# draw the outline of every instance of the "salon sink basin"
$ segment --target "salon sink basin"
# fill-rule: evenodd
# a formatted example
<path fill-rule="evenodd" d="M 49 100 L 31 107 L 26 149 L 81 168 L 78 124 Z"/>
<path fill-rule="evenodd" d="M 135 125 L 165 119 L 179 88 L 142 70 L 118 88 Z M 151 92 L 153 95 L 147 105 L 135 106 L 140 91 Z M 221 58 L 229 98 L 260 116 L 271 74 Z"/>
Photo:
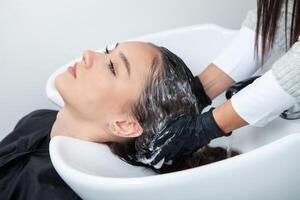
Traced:
<path fill-rule="evenodd" d="M 241 151 L 240 155 L 217 162 L 191 169 L 166 174 L 158 175 L 145 168 L 132 166 L 119 159 L 116 155 L 112 154 L 106 145 L 89 142 L 63 136 L 56 136 L 50 140 L 50 154 L 52 162 L 57 172 L 76 193 L 84 199 L 91 200 L 131 200 L 135 199 L 154 200 L 168 199 L 177 200 L 197 200 L 201 199 L 210 200 L 251 200 L 280 200 L 284 199 L 293 200 L 300 199 L 300 192 L 299 188 L 300 182 L 300 120 L 286 120 L 278 118 L 262 128 L 257 128 L 248 126 L 236 130 L 231 137 L 224 137 L 213 140 L 209 145 L 227 148 L 228 144 L 232 139 L 232 148 Z M 237 31 L 227 29 L 211 24 L 204 24 L 195 26 L 182 28 L 153 34 L 133 39 L 134 40 L 150 41 L 167 47 L 181 57 L 191 69 L 194 74 L 199 74 L 203 67 L 208 65 L 232 38 Z M 65 70 L 69 62 L 51 75 L 47 84 L 47 94 L 49 99 L 61 107 L 63 103 L 54 86 L 54 78 L 60 71 Z M 223 93 L 213 103 L 213 107 L 226 100 Z"/>
<path fill-rule="evenodd" d="M 233 148 L 240 150 L 243 154 L 214 163 L 186 170 L 166 174 L 158 175 L 145 168 L 132 166 L 120 160 L 116 155 L 112 154 L 106 145 L 102 144 L 93 143 L 63 136 L 57 136 L 52 139 L 50 143 L 50 151 L 51 159 L 56 170 L 68 185 L 80 196 L 84 199 L 93 200 L 105 199 L 106 200 L 117 200 L 121 199 L 126 200 L 138 199 L 153 200 L 169 199 L 178 200 L 184 199 L 191 200 L 196 200 L 200 199 L 213 200 L 221 199 L 232 200 L 262 199 L 267 200 L 297 199 L 300 195 L 299 187 L 300 183 L 300 176 L 299 172 L 300 164 L 300 125 L 295 123 L 293 128 L 280 128 L 286 135 L 279 133 L 279 129 L 271 131 L 271 126 L 261 130 L 248 127 L 241 129 L 234 134 Z M 225 139 L 220 139 L 213 141 L 213 146 L 222 146 L 226 147 L 228 141 Z M 294 132 L 296 128 L 299 132 Z"/>

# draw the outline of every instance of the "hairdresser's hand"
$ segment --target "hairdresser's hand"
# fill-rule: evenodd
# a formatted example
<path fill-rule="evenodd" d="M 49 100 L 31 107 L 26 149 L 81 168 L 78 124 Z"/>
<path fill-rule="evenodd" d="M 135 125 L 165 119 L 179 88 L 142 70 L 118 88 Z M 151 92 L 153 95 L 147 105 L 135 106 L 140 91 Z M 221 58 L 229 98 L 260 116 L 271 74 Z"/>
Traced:
<path fill-rule="evenodd" d="M 217 138 L 223 136 L 229 136 L 231 132 L 226 134 L 221 130 L 215 121 L 212 112 L 214 108 L 211 108 L 210 110 L 202 114 L 196 115 L 185 115 L 178 118 L 169 124 L 161 133 L 159 138 L 155 139 L 153 147 L 153 151 L 146 157 L 151 158 L 152 162 L 150 164 L 154 166 L 158 163 L 168 163 L 168 161 L 172 160 L 181 156 L 189 155 L 205 145 L 209 144 L 212 139 Z M 165 159 L 162 161 L 160 160 Z"/>
<path fill-rule="evenodd" d="M 212 102 L 210 98 L 205 91 L 203 85 L 200 80 L 198 76 L 195 76 L 194 79 L 195 88 L 195 92 L 197 97 L 197 100 L 202 107 L 203 105 L 203 109 L 204 108 L 209 105 L 211 105 Z"/>
<path fill-rule="evenodd" d="M 233 95 L 237 93 L 244 88 L 253 82 L 258 78 L 261 76 L 253 76 L 255 77 L 251 77 L 238 82 L 234 84 L 230 87 L 229 88 L 226 92 L 225 95 L 227 99 L 230 99 Z"/>

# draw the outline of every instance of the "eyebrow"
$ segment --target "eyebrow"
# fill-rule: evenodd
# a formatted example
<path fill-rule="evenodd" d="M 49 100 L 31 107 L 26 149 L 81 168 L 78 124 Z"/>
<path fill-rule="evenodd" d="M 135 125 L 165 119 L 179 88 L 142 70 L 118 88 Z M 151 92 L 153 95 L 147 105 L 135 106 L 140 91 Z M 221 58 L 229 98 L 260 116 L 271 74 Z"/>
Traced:
<path fill-rule="evenodd" d="M 121 58 L 125 65 L 128 75 L 129 77 L 130 75 L 130 64 L 126 56 L 125 57 L 125 53 L 124 55 L 121 51 L 119 54 Z"/>

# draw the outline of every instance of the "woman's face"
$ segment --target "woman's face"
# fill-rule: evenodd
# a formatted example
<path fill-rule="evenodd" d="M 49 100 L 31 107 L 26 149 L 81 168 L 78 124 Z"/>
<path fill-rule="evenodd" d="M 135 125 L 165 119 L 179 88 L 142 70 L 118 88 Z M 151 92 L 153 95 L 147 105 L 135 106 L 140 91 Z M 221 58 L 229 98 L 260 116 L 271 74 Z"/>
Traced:
<path fill-rule="evenodd" d="M 56 87 L 63 99 L 66 107 L 74 114 L 83 120 L 91 122 L 108 123 L 127 118 L 130 112 L 130 107 L 139 97 L 145 85 L 145 81 L 154 62 L 158 55 L 158 51 L 151 45 L 143 42 L 126 42 L 117 44 L 115 48 L 106 53 L 101 53 L 93 51 L 84 51 L 82 60 L 74 65 L 76 69 L 76 78 L 72 73 L 67 70 L 56 77 L 55 82 Z"/>

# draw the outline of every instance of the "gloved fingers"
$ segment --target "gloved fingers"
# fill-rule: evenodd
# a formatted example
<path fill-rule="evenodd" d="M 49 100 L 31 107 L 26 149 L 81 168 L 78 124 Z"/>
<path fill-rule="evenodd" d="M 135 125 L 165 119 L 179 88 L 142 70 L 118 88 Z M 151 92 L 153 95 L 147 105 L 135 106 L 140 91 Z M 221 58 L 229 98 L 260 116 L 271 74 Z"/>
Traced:
<path fill-rule="evenodd" d="M 203 108 L 209 105 L 211 105 L 212 101 L 208 95 L 206 93 L 202 83 L 201 82 L 198 76 L 194 76 L 195 92 L 195 94 L 197 98 L 198 102 L 200 102 L 200 105 L 204 106 L 203 107 Z"/>
<path fill-rule="evenodd" d="M 230 87 L 227 90 L 225 94 L 226 98 L 229 99 L 235 94 L 253 82 L 258 78 L 261 76 L 253 76 L 255 77 L 251 77 L 247 79 L 240 81 L 234 84 Z"/>
<path fill-rule="evenodd" d="M 165 152 L 157 154 L 157 156 L 155 156 L 155 157 L 150 163 L 150 165 L 155 166 L 153 165 L 157 165 L 157 163 L 158 163 L 163 159 L 165 159 Z"/>
<path fill-rule="evenodd" d="M 163 164 L 171 160 L 177 155 L 181 148 L 175 144 L 171 143 L 170 143 L 162 148 L 161 147 L 159 154 L 157 154 L 150 164 L 153 166 L 156 165 L 164 159 L 163 163 L 160 164 Z"/>
<path fill-rule="evenodd" d="M 168 123 L 164 129 L 158 134 L 158 137 L 153 140 L 153 149 L 158 148 L 166 144 L 175 138 L 176 138 L 179 132 L 182 128 L 183 127 L 179 127 L 184 123 L 184 116 L 182 116 L 175 119 Z"/>
<path fill-rule="evenodd" d="M 201 138 L 205 135 L 203 133 L 201 134 L 202 130 L 201 123 L 199 125 L 195 120 L 202 121 L 193 116 L 186 115 L 181 117 L 171 124 L 162 132 L 161 136 L 153 141 L 153 149 L 160 148 L 166 146 L 170 148 L 174 145 L 181 148 L 185 146 L 189 146 L 190 144 L 197 143 L 197 146 L 198 144 L 203 142 Z M 201 119 L 201 114 L 199 115 Z"/>

